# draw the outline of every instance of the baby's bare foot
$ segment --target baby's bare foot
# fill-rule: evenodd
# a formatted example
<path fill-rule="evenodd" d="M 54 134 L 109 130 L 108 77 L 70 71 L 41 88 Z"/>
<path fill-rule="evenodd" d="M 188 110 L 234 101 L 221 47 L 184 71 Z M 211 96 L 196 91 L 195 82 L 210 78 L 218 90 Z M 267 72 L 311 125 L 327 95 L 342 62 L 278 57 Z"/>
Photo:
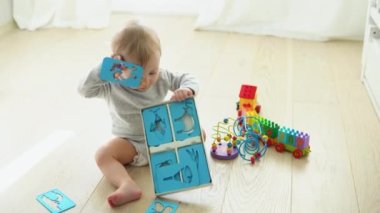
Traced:
<path fill-rule="evenodd" d="M 117 190 L 108 196 L 108 202 L 111 207 L 117 207 L 122 205 L 128 202 L 139 199 L 141 196 L 142 192 L 140 188 L 133 182 L 127 182 L 119 187 Z"/>

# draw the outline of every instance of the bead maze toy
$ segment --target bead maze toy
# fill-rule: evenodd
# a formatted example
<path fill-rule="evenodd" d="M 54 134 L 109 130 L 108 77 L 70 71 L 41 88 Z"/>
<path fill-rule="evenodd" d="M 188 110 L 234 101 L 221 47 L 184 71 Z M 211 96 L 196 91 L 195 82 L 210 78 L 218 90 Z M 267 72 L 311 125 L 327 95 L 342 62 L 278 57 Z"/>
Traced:
<path fill-rule="evenodd" d="M 214 140 L 210 152 L 212 157 L 216 159 L 223 160 L 229 160 L 234 159 L 238 156 L 245 160 L 250 161 L 252 165 L 258 160 L 265 155 L 267 148 L 267 137 L 262 134 L 261 126 L 256 117 L 250 116 L 242 116 L 237 119 L 227 118 L 217 124 L 214 128 L 215 133 L 212 136 Z"/>
<path fill-rule="evenodd" d="M 226 118 L 222 122 L 218 122 L 216 126 L 215 125 L 213 129 L 215 133 L 212 135 L 213 141 L 210 153 L 212 157 L 221 160 L 229 160 L 234 159 L 239 156 L 239 153 L 237 147 L 237 141 L 238 143 L 237 137 L 234 132 L 233 133 L 231 122 L 232 124 L 236 121 L 235 120 L 231 118 Z"/>
<path fill-rule="evenodd" d="M 240 138 L 242 138 L 238 146 L 238 151 L 241 158 L 247 161 L 250 161 L 252 165 L 258 160 L 265 155 L 268 147 L 267 143 L 268 137 L 264 134 L 262 130 L 261 125 L 258 120 L 255 116 L 241 116 L 235 121 L 234 126 L 234 131 L 236 135 Z"/>
<path fill-rule="evenodd" d="M 212 182 L 205 153 L 195 102 L 193 97 L 180 102 L 168 102 L 158 105 L 148 107 L 141 110 L 141 111 L 150 167 L 155 194 L 159 195 L 210 185 Z"/>

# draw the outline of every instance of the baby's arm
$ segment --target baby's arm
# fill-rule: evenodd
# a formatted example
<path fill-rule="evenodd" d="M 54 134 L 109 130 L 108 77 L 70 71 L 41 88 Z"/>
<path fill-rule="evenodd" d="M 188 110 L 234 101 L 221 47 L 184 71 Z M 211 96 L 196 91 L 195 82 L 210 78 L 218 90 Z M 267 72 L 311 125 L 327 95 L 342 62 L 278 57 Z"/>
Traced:
<path fill-rule="evenodd" d="M 193 76 L 187 73 L 183 74 L 175 74 L 165 71 L 167 74 L 171 86 L 170 90 L 174 92 L 170 100 L 175 101 L 181 101 L 187 98 L 194 96 L 198 93 L 199 89 L 199 84 L 197 79 Z"/>
<path fill-rule="evenodd" d="M 83 96 L 87 98 L 96 97 L 104 97 L 106 93 L 110 91 L 109 84 L 107 82 L 100 80 L 99 74 L 100 72 L 100 66 L 98 66 L 90 71 L 86 78 L 81 81 L 78 87 L 78 92 Z"/>
<path fill-rule="evenodd" d="M 172 101 L 181 101 L 186 99 L 187 98 L 191 97 L 195 95 L 193 90 L 191 88 L 183 87 L 185 88 L 180 88 L 174 91 L 172 97 L 169 99 Z"/>

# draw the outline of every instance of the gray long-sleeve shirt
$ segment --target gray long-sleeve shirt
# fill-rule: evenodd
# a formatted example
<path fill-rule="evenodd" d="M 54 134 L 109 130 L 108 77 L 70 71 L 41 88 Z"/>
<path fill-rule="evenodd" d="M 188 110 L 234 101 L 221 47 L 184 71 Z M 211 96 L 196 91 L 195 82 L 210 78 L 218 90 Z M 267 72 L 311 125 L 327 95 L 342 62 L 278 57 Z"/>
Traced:
<path fill-rule="evenodd" d="M 117 136 L 127 138 L 138 141 L 142 141 L 144 137 L 143 129 L 140 111 L 143 108 L 163 102 L 169 90 L 174 91 L 179 88 L 191 88 L 196 95 L 199 89 L 199 85 L 196 79 L 189 74 L 175 74 L 163 69 L 160 69 L 158 81 L 146 91 L 138 91 L 125 87 L 121 85 L 100 80 L 99 76 L 100 70 L 100 65 L 92 70 L 84 80 L 79 85 L 78 90 L 81 95 L 88 98 L 95 97 L 104 98 L 108 105 L 112 121 L 112 133 Z"/>

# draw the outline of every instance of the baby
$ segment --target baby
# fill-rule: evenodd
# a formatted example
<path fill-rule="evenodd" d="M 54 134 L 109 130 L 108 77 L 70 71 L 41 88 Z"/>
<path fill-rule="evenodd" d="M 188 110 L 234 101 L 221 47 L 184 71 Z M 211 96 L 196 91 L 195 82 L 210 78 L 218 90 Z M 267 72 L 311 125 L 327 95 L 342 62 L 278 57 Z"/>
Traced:
<path fill-rule="evenodd" d="M 96 154 L 95 158 L 98 166 L 104 175 L 117 189 L 109 195 L 107 199 L 110 206 L 115 207 L 140 198 L 142 193 L 141 189 L 130 176 L 124 166 L 128 164 L 135 166 L 143 166 L 148 164 L 148 159 L 140 111 L 144 107 L 162 103 L 169 90 L 173 92 L 171 99 L 173 101 L 180 101 L 198 94 L 199 86 L 195 78 L 188 74 L 175 74 L 160 68 L 161 47 L 159 38 L 154 31 L 147 27 L 139 24 L 135 22 L 131 22 L 114 37 L 112 43 L 112 57 L 116 59 L 123 60 L 142 66 L 144 70 L 141 86 L 136 89 L 129 88 L 118 84 L 103 81 L 99 79 L 100 66 L 95 67 L 81 83 L 78 89 L 80 94 L 87 98 L 96 97 L 102 98 L 107 102 L 112 121 L 112 133 L 116 136 L 100 147 Z"/>

